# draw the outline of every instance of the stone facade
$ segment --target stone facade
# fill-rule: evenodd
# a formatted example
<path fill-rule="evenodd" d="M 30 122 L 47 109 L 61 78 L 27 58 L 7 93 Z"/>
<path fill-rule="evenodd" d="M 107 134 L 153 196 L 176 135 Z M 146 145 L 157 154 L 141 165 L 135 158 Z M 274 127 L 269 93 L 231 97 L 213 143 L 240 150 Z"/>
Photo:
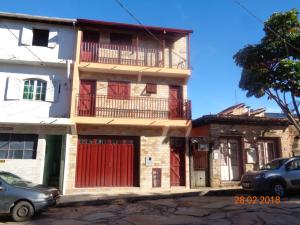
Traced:
<path fill-rule="evenodd" d="M 169 137 L 186 137 L 186 129 L 177 129 L 171 128 L 167 131 L 159 128 L 140 128 L 132 126 L 133 127 L 111 126 L 83 126 L 77 126 L 78 134 L 83 135 L 115 135 L 138 136 L 140 137 L 140 142 L 139 153 L 140 157 L 139 164 L 139 187 L 113 187 L 81 188 L 76 188 L 75 185 L 76 167 L 77 147 L 78 135 L 68 135 L 67 140 L 69 148 L 67 149 L 66 156 L 65 185 L 64 194 L 89 193 L 119 192 L 146 190 L 166 190 L 170 189 L 170 148 Z M 161 188 L 152 188 L 152 168 L 162 168 Z M 189 161 L 187 143 L 186 144 L 186 155 L 185 159 L 186 171 L 186 188 L 189 188 Z M 145 156 L 150 156 L 153 160 L 153 164 L 150 166 L 146 166 L 145 161 Z"/>
<path fill-rule="evenodd" d="M 285 125 L 260 125 L 238 124 L 223 124 L 213 123 L 208 125 L 203 125 L 203 126 L 207 132 L 202 132 L 204 135 L 205 142 L 209 147 L 210 154 L 209 155 L 210 166 L 209 173 L 209 185 L 213 187 L 218 187 L 231 185 L 235 185 L 239 182 L 229 181 L 222 181 L 221 176 L 221 155 L 220 151 L 222 139 L 234 139 L 240 142 L 239 151 L 240 151 L 239 162 L 242 164 L 240 168 L 241 174 L 249 170 L 259 169 L 258 160 L 254 162 L 249 162 L 247 156 L 247 151 L 252 149 L 257 152 L 258 146 L 258 142 L 269 140 L 271 140 L 278 143 L 279 157 L 291 157 L 293 154 L 293 150 L 297 144 L 295 140 L 297 133 L 293 126 Z M 191 168 L 192 178 L 196 172 Z"/>

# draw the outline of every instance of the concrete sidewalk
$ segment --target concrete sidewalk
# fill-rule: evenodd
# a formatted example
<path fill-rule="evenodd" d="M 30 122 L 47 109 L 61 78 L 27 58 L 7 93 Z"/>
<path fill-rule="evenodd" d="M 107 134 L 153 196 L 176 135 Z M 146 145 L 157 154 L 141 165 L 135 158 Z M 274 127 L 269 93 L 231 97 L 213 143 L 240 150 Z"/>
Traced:
<path fill-rule="evenodd" d="M 118 204 L 126 202 L 134 202 L 146 200 L 165 199 L 171 198 L 188 197 L 209 195 L 210 196 L 224 196 L 233 195 L 237 194 L 242 193 L 241 187 L 232 187 L 216 188 L 204 187 L 197 189 L 185 189 L 181 188 L 168 191 L 162 191 L 152 192 L 140 191 L 133 193 L 134 192 L 115 191 L 98 194 L 84 194 L 64 195 L 59 199 L 57 207 L 65 207 L 80 206 L 91 205 L 114 204 Z"/>

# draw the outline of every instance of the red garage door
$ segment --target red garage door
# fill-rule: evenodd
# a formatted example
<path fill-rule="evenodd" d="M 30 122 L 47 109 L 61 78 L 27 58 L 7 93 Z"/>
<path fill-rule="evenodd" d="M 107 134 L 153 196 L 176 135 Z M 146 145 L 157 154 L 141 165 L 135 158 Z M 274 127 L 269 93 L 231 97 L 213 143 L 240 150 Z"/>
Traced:
<path fill-rule="evenodd" d="M 102 187 L 100 186 L 111 187 L 115 186 L 119 187 L 138 186 L 138 170 L 139 137 L 133 137 L 89 136 L 79 136 L 77 157 L 76 176 L 76 187 Z"/>

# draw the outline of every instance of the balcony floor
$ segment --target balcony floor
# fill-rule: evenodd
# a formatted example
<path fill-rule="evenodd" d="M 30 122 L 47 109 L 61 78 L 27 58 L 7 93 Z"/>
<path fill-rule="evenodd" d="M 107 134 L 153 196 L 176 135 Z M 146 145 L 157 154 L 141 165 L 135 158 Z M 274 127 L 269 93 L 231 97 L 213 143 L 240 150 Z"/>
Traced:
<path fill-rule="evenodd" d="M 80 62 L 78 66 L 80 71 L 87 72 L 97 72 L 110 73 L 121 74 L 134 75 L 138 75 L 141 73 L 144 75 L 162 76 L 169 77 L 180 77 L 187 78 L 191 75 L 191 70 L 187 69 L 161 68 L 163 67 L 152 67 L 136 66 L 128 65 L 110 64 L 100 63 Z"/>
<path fill-rule="evenodd" d="M 124 118 L 107 118 L 91 117 L 87 117 L 75 116 L 71 118 L 71 121 L 76 124 L 84 124 L 105 125 L 125 125 L 142 126 L 159 127 L 163 127 L 167 126 L 174 127 L 187 127 L 190 125 L 191 121 L 182 119 L 183 120 L 174 120 L 154 119 L 144 119 Z"/>

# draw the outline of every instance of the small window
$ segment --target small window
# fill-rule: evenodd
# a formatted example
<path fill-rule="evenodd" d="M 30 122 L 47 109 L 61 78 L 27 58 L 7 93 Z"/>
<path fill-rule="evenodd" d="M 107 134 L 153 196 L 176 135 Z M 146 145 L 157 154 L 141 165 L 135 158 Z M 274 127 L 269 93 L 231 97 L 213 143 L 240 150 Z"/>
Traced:
<path fill-rule="evenodd" d="M 149 94 L 156 94 L 157 92 L 157 85 L 156 84 L 148 83 L 146 85 L 146 93 Z"/>
<path fill-rule="evenodd" d="M 45 101 L 46 94 L 47 82 L 42 80 L 29 79 L 24 81 L 23 98 L 23 99 L 34 100 L 38 100 Z"/>
<path fill-rule="evenodd" d="M 32 45 L 35 46 L 43 46 L 47 47 L 48 45 L 49 34 L 49 30 L 35 29 L 33 29 L 33 36 Z"/>
<path fill-rule="evenodd" d="M 32 134 L 0 134 L 0 159 L 35 159 L 36 157 L 36 151 L 37 147 L 38 135 Z"/>
<path fill-rule="evenodd" d="M 110 33 L 110 44 L 128 45 L 132 45 L 132 35 L 126 34 L 114 33 Z"/>

